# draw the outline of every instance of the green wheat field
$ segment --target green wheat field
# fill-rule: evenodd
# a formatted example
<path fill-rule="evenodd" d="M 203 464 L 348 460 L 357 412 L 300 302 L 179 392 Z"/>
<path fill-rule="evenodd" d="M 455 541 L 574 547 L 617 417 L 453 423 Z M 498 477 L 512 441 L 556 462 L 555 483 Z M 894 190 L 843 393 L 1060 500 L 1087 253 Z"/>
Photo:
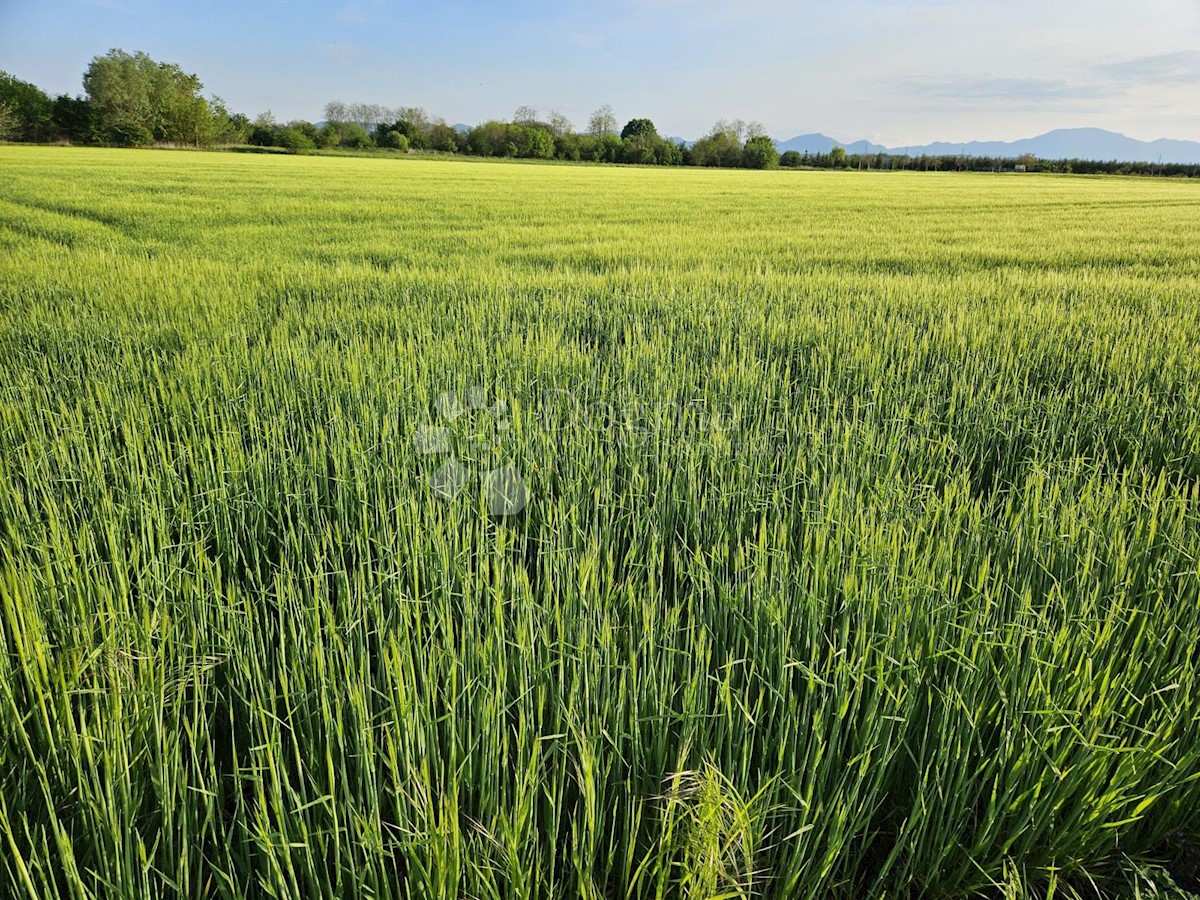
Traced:
<path fill-rule="evenodd" d="M 1200 813 L 1200 185 L 1162 180 L 1006 175 L 731 171 L 0 147 L 0 895 L 29 898 L 566 898 L 1183 897 L 1196 887 Z"/>

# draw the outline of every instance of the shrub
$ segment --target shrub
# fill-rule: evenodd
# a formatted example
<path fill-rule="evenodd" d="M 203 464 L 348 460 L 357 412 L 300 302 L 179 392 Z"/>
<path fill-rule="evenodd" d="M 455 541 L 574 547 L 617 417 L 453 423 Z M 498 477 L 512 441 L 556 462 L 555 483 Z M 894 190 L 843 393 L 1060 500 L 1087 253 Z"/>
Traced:
<path fill-rule="evenodd" d="M 141 124 L 131 123 L 110 126 L 107 135 L 109 142 L 123 146 L 145 146 L 153 143 L 153 134 Z"/>
<path fill-rule="evenodd" d="M 277 145 L 293 153 L 309 152 L 316 149 L 316 145 L 312 138 L 299 129 L 292 127 L 287 127 L 280 131 L 277 138 Z"/>

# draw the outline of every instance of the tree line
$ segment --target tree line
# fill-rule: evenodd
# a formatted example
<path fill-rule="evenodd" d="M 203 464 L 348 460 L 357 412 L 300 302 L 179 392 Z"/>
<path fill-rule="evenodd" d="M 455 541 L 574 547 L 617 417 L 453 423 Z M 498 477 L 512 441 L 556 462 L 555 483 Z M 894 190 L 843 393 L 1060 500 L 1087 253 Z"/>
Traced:
<path fill-rule="evenodd" d="M 780 155 L 759 124 L 719 121 L 709 135 L 692 145 L 660 136 L 649 118 L 633 118 L 621 130 L 609 105 L 596 110 L 582 133 L 563 115 L 554 111 L 543 119 L 530 106 L 519 107 L 511 121 L 489 121 L 470 129 L 456 128 L 419 108 L 333 101 L 326 105 L 324 123 L 295 120 L 279 124 L 269 110 L 252 119 L 230 111 L 219 97 L 204 97 L 201 79 L 174 64 L 156 61 L 145 53 L 115 49 L 92 60 L 83 77 L 84 94 L 52 97 L 36 86 L 0 71 L 0 140 L 141 146 L 167 144 L 203 147 L 222 145 L 281 150 L 296 153 L 327 149 L 427 150 L 483 156 L 668 165 L 699 165 L 776 168 Z"/>
<path fill-rule="evenodd" d="M 610 106 L 605 105 L 592 114 L 584 131 L 577 131 L 565 116 L 555 111 L 543 118 L 532 107 L 520 106 L 510 121 L 491 120 L 469 129 L 454 127 L 416 107 L 389 108 L 371 104 L 349 104 L 334 100 L 325 106 L 325 121 L 320 125 L 300 120 L 278 125 L 269 114 L 257 118 L 247 140 L 252 145 L 280 148 L 295 152 L 329 149 L 429 150 L 477 156 L 658 165 L 700 165 L 753 168 L 776 168 L 780 155 L 760 125 L 735 120 L 718 122 L 708 136 L 688 146 L 685 142 L 661 136 L 650 118 L 631 118 L 621 129 Z"/>
<path fill-rule="evenodd" d="M 890 154 L 850 154 L 842 147 L 814 154 L 778 150 L 760 123 L 722 120 L 692 145 L 660 135 L 651 119 L 632 118 L 621 129 L 610 105 L 596 109 L 581 132 L 558 111 L 542 116 L 530 106 L 518 107 L 510 121 L 491 120 L 471 128 L 456 127 L 420 108 L 334 101 L 325 105 L 323 123 L 295 120 L 279 124 L 269 110 L 252 119 L 230 111 L 219 97 L 204 97 L 201 80 L 174 64 L 156 61 L 146 54 L 115 49 L 92 60 L 83 76 L 84 94 L 50 96 L 32 84 L 0 71 L 0 140 L 139 146 L 153 145 L 223 146 L 292 153 L 332 150 L 433 151 L 477 156 L 675 166 L 684 165 L 755 169 L 792 168 L 843 168 L 936 171 L 1007 170 L 1200 177 L 1200 165 L 994 158 L 958 156 L 913 156 Z"/>
<path fill-rule="evenodd" d="M 115 50 L 93 59 L 83 77 L 84 95 L 71 96 L 64 94 L 51 98 L 44 91 L 5 72 L 0 72 L 0 139 L 36 142 L 67 141 L 74 143 L 137 146 L 157 143 L 202 146 L 236 142 L 243 139 L 243 128 L 249 124 L 245 117 L 230 113 L 219 97 L 204 98 L 201 93 L 203 86 L 196 75 L 184 72 L 178 65 L 156 61 L 143 52 L 129 54 L 121 50 Z"/>
<path fill-rule="evenodd" d="M 834 147 L 831 152 L 812 154 L 790 150 L 780 154 L 781 167 L 830 168 L 935 172 L 940 171 L 1009 172 L 1016 171 L 1067 174 L 1135 175 L 1173 177 L 1200 177 L 1200 163 L 1162 163 L 1119 161 L 1099 161 L 1074 158 L 1058 159 L 1041 159 L 1031 154 L 1015 157 L 987 156 L 872 153 L 868 154 L 848 154 L 842 147 Z"/>

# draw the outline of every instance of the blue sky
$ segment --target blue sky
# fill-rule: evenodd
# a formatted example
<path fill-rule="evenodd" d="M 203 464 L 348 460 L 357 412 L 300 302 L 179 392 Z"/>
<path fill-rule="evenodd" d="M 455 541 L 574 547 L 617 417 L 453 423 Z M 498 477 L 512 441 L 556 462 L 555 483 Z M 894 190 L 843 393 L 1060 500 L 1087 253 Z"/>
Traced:
<path fill-rule="evenodd" d="M 113 47 L 147 52 L 198 74 L 209 92 L 250 116 L 270 108 L 278 119 L 318 118 L 327 99 L 422 106 L 435 115 L 471 124 L 493 117 L 509 117 L 518 105 L 561 111 L 581 127 L 595 107 L 610 102 L 620 120 L 649 115 L 666 134 L 699 137 L 720 117 L 759 120 L 777 139 L 818 130 L 845 141 L 866 138 L 893 146 L 940 140 L 1013 139 L 1060 127 L 1097 126 L 1145 139 L 1168 137 L 1200 140 L 1200 2 L 1193 0 L 944 0 L 608 0 L 604 2 L 521 0 L 505 4 L 448 0 L 420 3 L 403 0 L 264 0 L 257 2 L 150 0 L 0 0 L 0 67 L 55 93 L 77 91 L 89 58 Z"/>

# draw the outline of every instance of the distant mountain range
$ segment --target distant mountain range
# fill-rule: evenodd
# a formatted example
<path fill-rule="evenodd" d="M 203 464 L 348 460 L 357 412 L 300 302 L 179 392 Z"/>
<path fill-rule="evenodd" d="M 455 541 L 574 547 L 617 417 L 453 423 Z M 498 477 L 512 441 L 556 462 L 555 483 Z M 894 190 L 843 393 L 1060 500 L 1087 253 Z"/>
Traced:
<path fill-rule="evenodd" d="M 819 154 L 828 153 L 834 146 L 841 146 L 849 153 L 885 153 L 919 155 L 950 155 L 987 156 L 1013 158 L 1029 153 L 1043 159 L 1085 159 L 1099 161 L 1153 162 L 1195 164 L 1200 163 L 1200 142 L 1164 139 L 1146 142 L 1137 140 L 1118 133 L 1096 128 L 1058 129 L 1036 137 L 1007 142 L 1002 141 L 938 142 L 926 145 L 890 148 L 864 140 L 849 142 L 837 141 L 823 134 L 807 134 L 775 142 L 780 151 L 795 150 L 801 153 Z"/>

